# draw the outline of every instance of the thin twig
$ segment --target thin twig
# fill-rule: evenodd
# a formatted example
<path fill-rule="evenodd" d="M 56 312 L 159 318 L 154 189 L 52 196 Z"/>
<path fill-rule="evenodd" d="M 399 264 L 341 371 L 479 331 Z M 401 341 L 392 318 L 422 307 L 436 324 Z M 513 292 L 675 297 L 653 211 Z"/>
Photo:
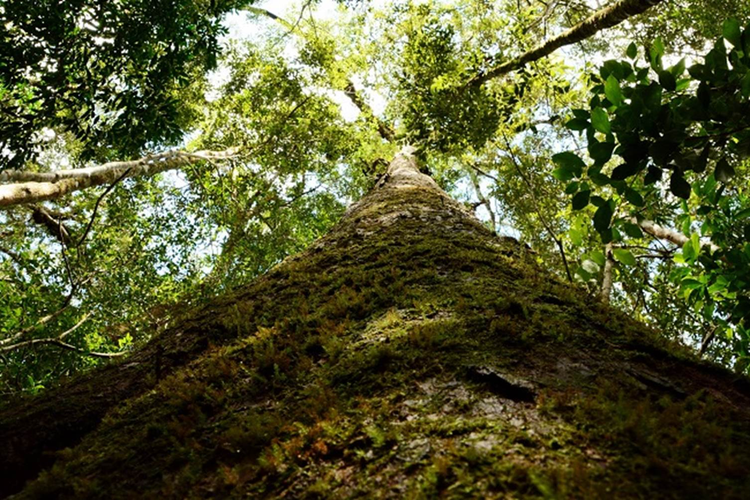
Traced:
<path fill-rule="evenodd" d="M 91 317 L 91 313 L 86 313 L 84 317 L 73 326 L 56 337 L 52 338 L 33 339 L 2 347 L 0 347 L 0 352 L 7 352 L 30 346 L 39 345 L 54 345 L 58 347 L 94 357 L 107 358 L 120 357 L 128 352 L 124 351 L 111 353 L 88 351 L 63 341 L 65 338 L 76 330 Z"/>
<path fill-rule="evenodd" d="M 117 184 L 129 174 L 132 169 L 132 166 L 127 169 L 113 182 L 110 185 L 98 198 L 95 204 L 93 212 L 89 222 L 83 234 L 75 247 L 79 247 L 83 244 L 93 225 L 97 214 L 98 209 L 102 200 L 108 195 Z"/>

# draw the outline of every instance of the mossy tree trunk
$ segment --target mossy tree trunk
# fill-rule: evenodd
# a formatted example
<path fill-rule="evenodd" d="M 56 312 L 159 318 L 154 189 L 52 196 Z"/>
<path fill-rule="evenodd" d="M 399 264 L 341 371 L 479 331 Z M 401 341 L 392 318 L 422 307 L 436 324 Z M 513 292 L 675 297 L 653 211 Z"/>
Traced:
<path fill-rule="evenodd" d="M 21 498 L 216 497 L 426 497 L 741 498 L 750 490 L 750 390 L 746 380 L 700 362 L 641 325 L 547 273 L 521 245 L 495 236 L 421 173 L 408 149 L 398 156 L 373 191 L 352 207 L 328 235 L 248 286 L 200 310 L 191 312 L 129 359 L 82 376 L 40 396 L 10 403 L 0 414 L 0 488 Z"/>

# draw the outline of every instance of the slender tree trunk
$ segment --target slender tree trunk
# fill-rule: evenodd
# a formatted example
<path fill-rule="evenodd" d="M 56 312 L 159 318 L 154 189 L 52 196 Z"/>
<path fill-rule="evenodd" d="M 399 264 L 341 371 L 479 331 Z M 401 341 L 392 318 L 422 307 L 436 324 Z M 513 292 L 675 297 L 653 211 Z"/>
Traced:
<path fill-rule="evenodd" d="M 524 249 L 493 234 L 419 170 L 409 149 L 397 156 L 375 189 L 346 212 L 339 225 L 301 254 L 290 258 L 253 283 L 199 310 L 185 311 L 184 317 L 126 360 L 83 375 L 41 395 L 8 403 L 0 413 L 0 489 L 6 494 L 21 491 L 16 498 L 187 498 L 224 497 L 279 498 L 426 498 L 441 497 L 502 498 L 743 498 L 750 486 L 750 394 L 747 380 L 698 361 L 650 330 L 545 272 Z"/>

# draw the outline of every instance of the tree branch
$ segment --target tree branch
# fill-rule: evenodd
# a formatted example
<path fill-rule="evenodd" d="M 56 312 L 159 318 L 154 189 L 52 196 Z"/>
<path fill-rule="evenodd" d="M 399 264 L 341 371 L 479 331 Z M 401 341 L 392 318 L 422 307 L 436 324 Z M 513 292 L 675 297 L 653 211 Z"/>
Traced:
<path fill-rule="evenodd" d="M 362 113 L 369 117 L 372 117 L 377 123 L 379 135 L 385 140 L 392 143 L 395 139 L 395 133 L 391 126 L 375 115 L 371 107 L 363 99 L 352 82 L 348 81 L 344 91 L 345 94 L 360 111 Z"/>
<path fill-rule="evenodd" d="M 39 345 L 52 345 L 86 355 L 101 358 L 109 358 L 118 357 L 126 354 L 126 351 L 112 353 L 88 351 L 63 341 L 65 337 L 69 335 L 77 329 L 89 319 L 91 313 L 87 313 L 78 323 L 55 338 L 51 338 L 33 339 L 6 346 L 0 347 L 0 352 L 7 352 L 30 346 Z"/>
<path fill-rule="evenodd" d="M 34 324 L 28 327 L 22 329 L 16 332 L 5 339 L 0 339 L 0 346 L 10 343 L 20 338 L 24 335 L 49 322 L 56 318 L 65 311 L 70 304 L 77 288 L 76 286 L 72 287 L 70 292 L 65 299 L 62 306 L 55 311 L 41 318 Z"/>
<path fill-rule="evenodd" d="M 685 245 L 691 239 L 681 233 L 673 229 L 663 227 L 649 220 L 642 220 L 640 221 L 633 217 L 629 219 L 629 221 L 638 225 L 647 233 L 656 238 L 666 240 L 676 245 L 681 246 Z M 706 246 L 713 252 L 720 250 L 718 246 L 709 242 L 701 245 Z"/>
<path fill-rule="evenodd" d="M 4 247 L 0 247 L 0 252 L 1 252 L 9 256 L 11 260 L 13 260 L 16 264 L 21 265 L 23 265 L 23 261 L 19 254 L 8 249 Z"/>
<path fill-rule="evenodd" d="M 44 226 L 52 237 L 58 240 L 62 245 L 70 245 L 70 236 L 68 231 L 61 218 L 55 218 L 52 213 L 42 206 L 34 206 L 32 209 L 32 220 L 37 224 Z"/>
<path fill-rule="evenodd" d="M 175 169 L 201 161 L 233 158 L 238 152 L 237 148 L 231 148 L 223 151 L 200 151 L 192 153 L 183 151 L 173 151 L 147 156 L 138 160 L 119 162 L 112 162 L 94 167 L 65 170 L 47 173 L 36 173 L 10 170 L 0 173 L 0 181 L 25 181 L 16 184 L 0 185 L 0 208 L 26 204 L 57 198 L 70 193 L 91 187 L 111 183 L 128 171 L 127 177 L 148 176 Z"/>
<path fill-rule="evenodd" d="M 486 72 L 475 76 L 468 82 L 467 86 L 479 86 L 488 81 L 521 68 L 527 64 L 548 56 L 559 48 L 579 42 L 588 38 L 605 29 L 613 27 L 634 16 L 644 12 L 653 6 L 665 0 L 619 0 L 613 4 L 598 11 L 572 28 L 513 59 L 490 69 Z"/>
<path fill-rule="evenodd" d="M 480 203 L 476 206 L 484 205 L 489 213 L 492 232 L 496 234 L 497 230 L 496 217 L 489 201 L 483 193 L 482 193 L 480 184 L 476 174 L 474 172 L 470 172 L 470 178 L 472 182 L 475 192 Z"/>
<path fill-rule="evenodd" d="M 83 244 L 91 229 L 96 218 L 97 212 L 101 202 L 111 191 L 118 183 L 130 173 L 131 169 L 127 169 L 125 172 L 114 181 L 110 185 L 97 199 L 89 222 L 83 234 L 75 246 L 79 247 Z"/>
<path fill-rule="evenodd" d="M 347 84 L 344 89 L 344 93 L 361 112 L 367 116 L 372 118 L 376 121 L 378 128 L 378 132 L 383 139 L 389 142 L 395 141 L 395 134 L 392 128 L 386 123 L 374 114 L 371 108 L 357 91 L 355 86 L 351 80 L 347 80 Z M 296 25 L 289 22 L 277 15 L 265 9 L 257 7 L 246 7 L 246 10 L 255 14 L 263 16 L 278 22 L 291 31 L 295 29 Z"/>

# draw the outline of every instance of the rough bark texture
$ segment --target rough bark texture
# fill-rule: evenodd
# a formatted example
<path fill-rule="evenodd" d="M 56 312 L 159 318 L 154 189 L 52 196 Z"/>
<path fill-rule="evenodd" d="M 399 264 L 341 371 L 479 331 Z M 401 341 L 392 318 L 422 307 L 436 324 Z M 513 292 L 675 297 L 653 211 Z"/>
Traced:
<path fill-rule="evenodd" d="M 6 494 L 19 490 L 18 498 L 204 498 L 208 497 L 369 498 L 471 497 L 478 498 L 743 498 L 750 486 L 750 389 L 746 380 L 700 362 L 642 326 L 545 272 L 525 249 L 490 232 L 418 170 L 408 152 L 396 159 L 374 190 L 347 212 L 338 226 L 303 253 L 285 261 L 256 282 L 186 317 L 128 360 L 78 378 L 40 396 L 10 403 L 0 413 L 0 486 Z M 33 456 L 45 456 L 42 475 Z"/>
<path fill-rule="evenodd" d="M 0 182 L 15 182 L 14 184 L 0 185 L 0 208 L 39 202 L 58 198 L 73 192 L 100 185 L 111 184 L 122 177 L 132 177 L 154 175 L 158 173 L 183 167 L 201 161 L 217 160 L 229 158 L 237 154 L 237 150 L 231 149 L 224 151 L 201 151 L 192 153 L 180 151 L 175 151 L 149 156 L 133 161 L 113 162 L 94 167 L 46 172 L 31 172 L 15 170 L 0 172 Z"/>
<path fill-rule="evenodd" d="M 664 0 L 618 0 L 611 5 L 598 11 L 590 17 L 572 28 L 513 59 L 493 68 L 482 74 L 477 76 L 470 81 L 470 85 L 478 85 L 521 68 L 527 64 L 545 57 L 558 49 L 584 40 L 603 30 L 617 25 L 636 15 L 641 14 L 653 6 L 662 2 Z"/>

